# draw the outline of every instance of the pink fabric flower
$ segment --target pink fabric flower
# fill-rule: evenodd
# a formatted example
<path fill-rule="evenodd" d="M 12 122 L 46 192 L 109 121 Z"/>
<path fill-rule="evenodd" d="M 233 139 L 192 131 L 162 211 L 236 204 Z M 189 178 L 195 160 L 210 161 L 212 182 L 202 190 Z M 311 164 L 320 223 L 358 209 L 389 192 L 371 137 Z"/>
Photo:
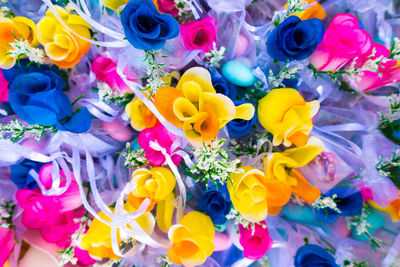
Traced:
<path fill-rule="evenodd" d="M 120 92 L 131 92 L 128 85 L 122 79 L 117 72 L 117 64 L 109 58 L 100 55 L 93 60 L 91 70 L 96 75 L 96 79 L 101 82 L 105 82 L 111 89 L 116 89 Z M 134 72 L 129 72 L 128 68 L 124 69 L 124 73 L 130 81 L 136 81 Z"/>
<path fill-rule="evenodd" d="M 186 49 L 190 50 L 194 50 L 198 49 L 202 50 L 206 52 L 213 48 L 213 43 L 216 42 L 216 34 L 217 24 L 214 18 L 210 17 L 203 18 L 205 19 L 190 22 L 180 25 L 181 33 Z"/>
<path fill-rule="evenodd" d="M 159 12 L 160 11 L 164 13 L 167 13 L 175 17 L 176 16 L 178 15 L 179 11 L 175 6 L 175 2 L 172 0 L 157 0 Z"/>
<path fill-rule="evenodd" d="M 90 266 L 97 262 L 96 261 L 96 260 L 90 257 L 88 251 L 82 249 L 76 246 L 74 248 L 74 256 L 78 259 L 77 264 L 83 266 Z"/>
<path fill-rule="evenodd" d="M 8 97 L 9 89 L 8 87 L 9 83 L 4 77 L 0 68 L 0 103 L 5 102 L 3 101 L 8 101 Z"/>
<path fill-rule="evenodd" d="M 314 53 L 309 58 L 310 62 L 317 70 L 324 71 L 333 71 L 339 69 L 355 57 L 359 57 L 368 53 L 371 49 L 372 43 L 372 39 L 368 32 L 360 28 L 357 18 L 351 14 L 343 13 L 337 15 L 334 17 L 325 33 L 322 41 L 318 46 Z"/>
<path fill-rule="evenodd" d="M 255 224 L 254 234 L 250 225 L 249 226 L 249 230 L 241 225 L 239 225 L 240 238 L 239 241 L 243 248 L 243 255 L 247 258 L 253 260 L 257 260 L 263 257 L 267 251 L 268 251 L 272 248 L 273 240 L 270 238 L 268 229 L 265 224 L 263 221 L 265 228 L 259 224 Z"/>
<path fill-rule="evenodd" d="M 46 241 L 50 243 L 54 243 L 61 247 L 64 247 L 70 244 L 70 236 L 79 228 L 79 223 L 75 223 L 73 219 L 80 218 L 84 213 L 84 209 L 76 209 L 81 206 L 79 190 L 78 186 L 74 178 L 65 193 L 58 195 L 50 195 L 52 196 L 43 195 L 39 188 L 32 190 L 26 188 L 16 191 L 16 199 L 19 206 L 24 210 L 22 214 L 21 221 L 27 228 L 34 229 L 40 229 L 41 236 Z M 51 186 L 52 182 L 51 172 L 52 168 L 52 164 L 46 164 L 41 169 L 39 173 L 39 179 L 48 190 Z M 60 186 L 66 186 L 66 180 L 64 172 L 60 169 Z"/>
<path fill-rule="evenodd" d="M 138 137 L 138 142 L 140 147 L 145 150 L 145 156 L 151 166 L 161 166 L 165 161 L 165 156 L 161 152 L 150 147 L 150 141 L 158 143 L 161 147 L 165 148 L 167 153 L 170 155 L 174 153 L 179 147 L 173 144 L 176 140 L 176 136 L 168 131 L 165 127 L 160 124 L 158 124 L 152 128 L 148 128 L 141 131 Z M 174 164 L 178 165 L 181 160 L 181 156 L 177 155 L 172 155 L 171 158 Z"/>
<path fill-rule="evenodd" d="M 396 60 L 388 60 L 387 62 L 380 64 L 379 71 L 380 73 L 368 71 L 364 71 L 362 75 L 358 75 L 360 80 L 355 79 L 354 81 L 355 89 L 362 91 L 369 91 L 377 89 L 385 85 L 400 81 L 400 67 L 396 66 L 397 62 Z M 356 65 L 362 66 L 369 60 L 373 50 L 374 48 L 376 52 L 373 60 L 381 56 L 387 59 L 390 55 L 390 52 L 388 48 L 382 44 L 374 43 L 370 52 L 359 59 Z"/>
<path fill-rule="evenodd" d="M 0 226 L 0 266 L 3 266 L 9 257 L 12 252 L 15 245 L 15 242 L 14 231 L 10 230 L 9 228 Z"/>

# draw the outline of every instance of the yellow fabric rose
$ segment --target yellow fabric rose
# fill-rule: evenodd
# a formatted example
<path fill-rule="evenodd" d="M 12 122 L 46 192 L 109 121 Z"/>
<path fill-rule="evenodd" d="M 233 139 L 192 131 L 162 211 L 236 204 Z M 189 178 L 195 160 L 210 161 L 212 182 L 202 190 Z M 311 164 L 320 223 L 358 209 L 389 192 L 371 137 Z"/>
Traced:
<path fill-rule="evenodd" d="M 159 112 L 170 122 L 176 126 L 183 129 L 185 135 L 191 143 L 197 146 L 202 145 L 204 141 L 209 141 L 216 137 L 220 129 L 233 119 L 241 119 L 250 120 L 254 115 L 254 106 L 250 104 L 246 104 L 236 107 L 230 98 L 222 94 L 218 94 L 213 87 L 210 74 L 206 69 L 199 67 L 195 67 L 188 70 L 183 74 L 178 83 L 176 88 L 170 87 L 165 87 L 158 90 L 154 97 L 154 102 Z"/>
<path fill-rule="evenodd" d="M 131 125 L 136 131 L 140 131 L 147 128 L 151 128 L 155 126 L 158 121 L 154 114 L 150 111 L 147 107 L 140 99 L 136 97 L 136 98 L 132 100 L 129 104 L 126 105 L 125 110 L 125 111 L 131 119 Z"/>
<path fill-rule="evenodd" d="M 243 166 L 238 169 L 241 173 L 231 173 L 229 178 L 233 181 L 227 183 L 232 203 L 236 210 L 240 212 L 245 219 L 252 222 L 258 222 L 265 219 L 268 215 L 269 209 L 276 206 L 280 207 L 286 204 L 290 200 L 291 194 L 290 186 L 289 186 L 274 179 L 267 179 L 264 173 L 257 169 L 247 166 Z"/>
<path fill-rule="evenodd" d="M 48 9 L 45 17 L 40 20 L 37 25 L 37 37 L 39 42 L 44 46 L 47 55 L 59 68 L 70 68 L 76 65 L 80 60 L 90 49 L 91 43 L 79 37 L 71 32 L 62 25 L 50 9 Z M 67 26 L 77 34 L 87 39 L 91 38 L 90 30 L 90 25 L 78 15 L 70 14 L 60 6 L 55 6 L 59 15 L 63 20 Z"/>
<path fill-rule="evenodd" d="M 192 211 L 185 215 L 178 224 L 171 227 L 168 233 L 169 240 L 172 242 L 172 246 L 168 252 L 167 255 L 170 260 L 176 264 L 180 264 L 186 266 L 194 266 L 199 265 L 205 262 L 207 257 L 213 253 L 214 247 L 213 239 L 215 234 L 214 226 L 209 216 L 197 211 Z"/>
<path fill-rule="evenodd" d="M 296 16 L 303 20 L 307 20 L 313 18 L 323 19 L 326 17 L 326 13 L 321 4 L 317 2 L 315 1 L 317 0 L 306 0 L 309 5 L 314 4 L 303 11 L 296 13 L 292 14 Z M 287 4 L 283 7 L 286 8 L 287 8 L 288 4 Z"/>
<path fill-rule="evenodd" d="M 376 209 L 380 210 L 389 214 L 390 215 L 393 222 L 397 222 L 400 221 L 400 198 L 398 198 L 392 201 L 389 206 L 385 207 L 383 207 L 379 206 L 376 202 L 369 200 L 371 201 L 368 201 L 369 204 Z M 400 197 L 400 193 L 399 196 Z"/>
<path fill-rule="evenodd" d="M 315 116 L 319 109 L 319 102 L 317 101 L 306 102 L 297 90 L 289 88 L 284 88 L 280 89 L 275 89 L 268 93 L 266 96 L 259 100 L 258 111 L 258 118 L 261 124 L 265 129 L 273 134 L 273 145 L 276 146 L 282 143 L 286 146 L 291 146 L 293 142 L 297 146 L 302 146 L 307 142 L 309 133 L 311 132 L 313 125 L 311 118 Z"/>
<path fill-rule="evenodd" d="M 100 0 L 100 3 L 108 8 L 109 8 L 115 11 L 121 6 L 127 3 L 130 0 Z"/>
<path fill-rule="evenodd" d="M 175 207 L 173 202 L 175 198 L 173 193 L 171 193 L 166 199 L 160 202 L 159 201 L 157 205 L 156 212 L 157 224 L 160 230 L 166 233 L 168 231 L 172 224 L 172 219 Z"/>
<path fill-rule="evenodd" d="M 168 169 L 164 167 L 155 167 L 149 170 L 142 168 L 135 171 L 132 175 L 132 179 L 131 183 L 137 186 L 133 190 L 128 197 L 128 201 L 134 209 L 138 209 L 140 205 L 145 198 L 149 198 L 151 202 L 150 206 L 148 207 L 148 211 L 152 210 L 157 202 L 165 200 L 171 193 L 175 187 L 176 181 L 174 176 L 172 172 Z"/>
<path fill-rule="evenodd" d="M 111 242 L 111 227 L 98 220 L 95 218 L 91 223 L 88 231 L 82 238 L 80 246 L 82 249 L 87 250 L 90 255 L 95 257 L 104 258 L 108 258 L 112 260 L 118 260 L 120 257 L 113 253 Z M 155 222 L 154 218 L 152 214 L 147 212 L 142 215 L 135 220 L 142 228 L 145 232 L 151 235 L 154 229 Z M 98 214 L 104 220 L 109 222 L 111 220 L 103 211 Z M 118 247 L 121 243 L 120 229 L 117 229 L 117 237 Z M 127 205 L 126 207 L 128 212 L 133 212 Z"/>
<path fill-rule="evenodd" d="M 9 44 L 16 41 L 16 37 L 20 40 L 22 39 L 27 41 L 31 47 L 37 47 L 36 31 L 36 27 L 35 23 L 31 20 L 27 18 L 23 17 L 16 17 L 12 19 L 0 16 L 0 68 L 4 69 L 8 69 L 12 68 L 15 64 L 16 58 L 8 54 L 12 49 Z"/>
<path fill-rule="evenodd" d="M 271 158 L 266 157 L 264 160 L 264 168 L 267 179 L 273 179 L 289 185 L 293 193 L 297 195 L 304 201 L 311 203 L 317 199 L 320 195 L 320 190 L 316 187 L 312 186 L 296 168 L 304 166 L 312 160 L 325 149 L 321 141 L 317 138 L 311 137 L 306 145 L 286 150 L 282 153 L 278 152 L 273 153 Z"/>

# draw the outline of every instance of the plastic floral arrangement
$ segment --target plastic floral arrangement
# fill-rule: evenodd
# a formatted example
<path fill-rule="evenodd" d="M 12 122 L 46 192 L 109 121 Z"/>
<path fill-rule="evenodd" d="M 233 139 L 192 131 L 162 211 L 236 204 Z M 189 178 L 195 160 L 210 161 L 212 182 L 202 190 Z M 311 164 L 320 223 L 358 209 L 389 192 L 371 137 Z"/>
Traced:
<path fill-rule="evenodd" d="M 0 6 L 0 266 L 36 267 L 73 266 L 251 266 L 255 267 L 400 266 L 400 123 L 400 3 L 393 0 L 132 0 L 1 0 Z"/>

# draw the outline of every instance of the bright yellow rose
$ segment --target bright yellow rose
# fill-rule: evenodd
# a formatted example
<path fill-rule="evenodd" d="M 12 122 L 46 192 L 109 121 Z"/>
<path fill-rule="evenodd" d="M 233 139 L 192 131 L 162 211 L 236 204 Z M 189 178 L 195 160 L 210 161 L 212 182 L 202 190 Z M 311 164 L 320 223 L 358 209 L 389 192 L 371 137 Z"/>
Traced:
<path fill-rule="evenodd" d="M 174 202 L 173 202 L 175 198 L 173 193 L 171 193 L 166 199 L 160 202 L 158 202 L 156 209 L 156 214 L 157 224 L 160 230 L 166 233 L 169 229 L 171 227 L 172 223 L 173 214 L 175 209 Z"/>
<path fill-rule="evenodd" d="M 119 256 L 115 255 L 112 249 L 111 240 L 111 227 L 103 223 L 95 218 L 91 223 L 88 231 L 82 238 L 80 246 L 82 249 L 87 250 L 90 255 L 95 257 L 104 258 L 108 258 L 112 260 L 118 260 Z M 154 218 L 152 214 L 147 212 L 142 215 L 135 220 L 142 228 L 145 232 L 151 235 L 154 229 L 155 222 Z M 111 220 L 103 211 L 98 214 L 104 220 L 109 222 Z M 117 229 L 117 237 L 118 247 L 121 243 L 120 229 Z M 128 207 L 127 211 L 132 213 L 132 210 Z"/>
<path fill-rule="evenodd" d="M 149 170 L 142 168 L 135 171 L 132 175 L 132 179 L 131 183 L 137 186 L 133 190 L 128 197 L 128 201 L 134 209 L 138 209 L 140 205 L 145 198 L 149 198 L 151 202 L 150 206 L 148 207 L 148 211 L 152 210 L 154 206 L 157 202 L 165 200 L 171 193 L 175 187 L 176 181 L 174 176 L 172 172 L 168 169 L 164 167 L 155 167 Z"/>
<path fill-rule="evenodd" d="M 320 140 L 314 137 L 311 137 L 305 146 L 288 149 L 283 152 L 276 152 L 272 154 L 272 157 L 266 157 L 264 160 L 264 168 L 267 179 L 274 179 L 291 186 L 292 192 L 308 203 L 312 203 L 314 201 L 320 196 L 320 192 L 318 188 L 311 185 L 298 170 L 294 169 L 306 165 L 325 149 Z"/>
<path fill-rule="evenodd" d="M 290 186 L 289 186 L 274 179 L 267 179 L 262 171 L 248 166 L 244 166 L 239 168 L 243 172 L 237 173 L 231 173 L 229 178 L 233 181 L 227 183 L 232 203 L 236 210 L 240 212 L 245 219 L 252 222 L 258 222 L 265 219 L 269 213 L 269 209 L 276 206 L 280 207 L 286 204 L 290 200 L 291 194 Z"/>
<path fill-rule="evenodd" d="M 70 68 L 76 65 L 81 59 L 90 49 L 91 43 L 79 37 L 71 32 L 62 25 L 50 9 L 48 9 L 45 16 L 37 23 L 37 37 L 39 42 L 44 46 L 47 55 L 59 68 Z M 91 38 L 90 30 L 90 25 L 78 15 L 70 14 L 64 9 L 62 7 L 56 6 L 59 15 L 68 27 L 72 29 L 75 33 L 87 39 Z"/>
<path fill-rule="evenodd" d="M 35 47 L 37 46 L 36 31 L 36 26 L 33 21 L 27 18 L 23 17 L 16 17 L 12 19 L 0 16 L 0 68 L 5 69 L 9 69 L 13 67 L 17 59 L 8 54 L 12 49 L 9 44 L 16 41 L 16 37 L 20 40 L 21 38 L 29 43 L 30 46 Z"/>
<path fill-rule="evenodd" d="M 180 220 L 179 224 L 173 225 L 170 229 L 168 233 L 169 240 L 172 242 L 172 246 L 168 252 L 167 255 L 170 260 L 176 264 L 187 266 L 194 266 L 199 265 L 205 262 L 207 257 L 213 253 L 214 247 L 213 239 L 215 234 L 214 226 L 209 216 L 197 211 L 192 211 L 187 214 Z"/>
<path fill-rule="evenodd" d="M 158 90 L 154 97 L 154 102 L 159 112 L 170 122 L 176 126 L 183 129 L 185 135 L 191 143 L 197 146 L 203 144 L 203 141 L 209 141 L 216 137 L 220 129 L 233 119 L 241 119 L 250 120 L 254 115 L 254 106 L 250 104 L 245 104 L 235 107 L 234 103 L 227 96 L 217 93 L 213 87 L 210 74 L 206 69 L 199 67 L 195 67 L 188 70 L 183 74 L 178 83 L 176 88 L 170 87 L 165 87 Z"/>
<path fill-rule="evenodd" d="M 311 118 L 315 116 L 319 109 L 319 102 L 317 101 L 306 102 L 297 90 L 289 88 L 284 88 L 280 89 L 275 89 L 269 92 L 266 96 L 259 100 L 258 111 L 258 118 L 261 124 L 265 129 L 273 134 L 273 145 L 276 146 L 282 143 L 286 146 L 291 146 L 293 142 L 297 146 L 302 146 L 307 142 L 309 133 L 311 132 L 313 125 Z"/>
<path fill-rule="evenodd" d="M 385 207 L 383 207 L 379 206 L 376 202 L 372 201 L 368 201 L 369 204 L 376 209 L 380 210 L 389 214 L 390 215 L 393 222 L 397 222 L 400 221 L 400 198 L 398 198 L 392 201 L 389 206 Z M 399 196 L 400 197 L 400 193 Z"/>
<path fill-rule="evenodd" d="M 151 128 L 155 126 L 158 120 L 155 116 L 140 99 L 136 97 L 136 98 L 126 105 L 125 110 L 125 111 L 131 119 L 131 126 L 137 131 L 142 131 L 142 130 L 147 128 Z"/>
<path fill-rule="evenodd" d="M 115 11 L 121 6 L 127 3 L 130 0 L 100 0 L 100 3 L 108 8 L 109 8 Z"/>
<path fill-rule="evenodd" d="M 326 17 L 326 13 L 321 4 L 320 4 L 314 0 L 305 0 L 309 3 L 307 4 L 314 4 L 305 10 L 301 12 L 295 13 L 293 15 L 297 16 L 301 19 L 303 20 L 307 20 L 313 18 L 323 19 Z M 285 8 L 287 8 L 288 4 L 287 5 L 286 3 Z"/>

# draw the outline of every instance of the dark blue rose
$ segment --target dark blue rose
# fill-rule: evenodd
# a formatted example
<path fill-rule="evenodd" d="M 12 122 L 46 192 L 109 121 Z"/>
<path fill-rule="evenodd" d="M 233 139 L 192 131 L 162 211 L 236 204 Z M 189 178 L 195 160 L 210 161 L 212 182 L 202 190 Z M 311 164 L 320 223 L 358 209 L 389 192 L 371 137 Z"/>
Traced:
<path fill-rule="evenodd" d="M 33 169 L 38 174 L 41 168 L 41 167 L 45 164 L 29 160 L 25 160 L 21 162 L 21 163 L 10 166 L 10 177 L 12 181 L 16 184 L 19 189 L 26 187 L 31 190 L 35 189 L 38 186 L 36 182 L 29 172 Z"/>
<path fill-rule="evenodd" d="M 72 105 L 69 99 L 62 90 L 67 86 L 66 82 L 61 78 L 57 69 L 55 67 L 52 71 L 48 66 L 38 67 L 32 65 L 28 67 L 21 65 L 17 65 L 9 70 L 3 70 L 4 77 L 10 82 L 9 103 L 14 112 L 24 121 L 29 124 L 37 124 L 45 126 L 55 126 L 58 130 L 78 133 L 87 131 L 91 125 L 90 116 L 86 108 L 82 108 L 73 113 L 72 109 Z"/>
<path fill-rule="evenodd" d="M 219 75 L 219 76 L 215 74 L 216 75 L 212 75 L 212 82 L 213 86 L 217 93 L 223 94 L 224 95 L 228 97 L 232 100 L 235 100 L 237 95 L 237 88 L 233 85 L 227 82 L 223 77 Z"/>
<path fill-rule="evenodd" d="M 322 196 L 327 197 L 332 197 L 336 195 L 335 201 L 337 208 L 342 212 L 340 213 L 330 208 L 322 209 L 317 209 L 316 214 L 318 219 L 326 223 L 332 223 L 336 221 L 340 216 L 354 216 L 360 213 L 363 207 L 363 203 L 362 194 L 354 188 L 350 187 L 339 186 L 332 189 Z"/>
<path fill-rule="evenodd" d="M 136 49 L 153 50 L 161 49 L 164 45 L 167 39 L 171 39 L 177 37 L 179 34 L 179 24 L 170 14 L 160 14 L 151 0 L 130 0 L 121 13 L 121 22 L 127 39 Z"/>
<path fill-rule="evenodd" d="M 289 88 L 298 89 L 298 82 L 299 82 L 297 78 L 292 78 L 290 79 L 284 79 L 282 82 L 285 88 Z"/>
<path fill-rule="evenodd" d="M 328 251 L 318 245 L 310 244 L 309 245 L 305 245 L 299 248 L 296 253 L 294 261 L 294 266 L 297 267 L 340 267 L 335 263 L 335 259 Z"/>
<path fill-rule="evenodd" d="M 291 60 L 302 60 L 310 56 L 314 52 L 318 45 L 322 40 L 325 29 L 324 29 L 322 21 L 320 19 L 314 18 L 307 20 L 302 20 L 296 16 L 290 16 L 275 28 L 268 37 L 267 44 L 267 51 L 270 56 L 276 60 L 282 61 Z"/>
<path fill-rule="evenodd" d="M 219 185 L 217 190 L 214 186 L 209 190 L 203 191 L 201 195 L 198 200 L 198 208 L 203 212 L 210 216 L 214 224 L 219 225 L 226 223 L 226 216 L 229 212 L 231 208 L 231 204 L 228 191 L 227 193 L 226 186 Z"/>
<path fill-rule="evenodd" d="M 257 120 L 257 114 L 256 112 L 251 120 L 237 119 L 235 119 L 231 121 L 227 124 L 227 129 L 230 137 L 235 138 L 240 138 L 245 136 L 250 133 L 254 124 Z M 242 104 L 244 104 L 247 102 L 240 100 L 235 100 L 234 103 L 237 107 L 238 106 Z"/>

